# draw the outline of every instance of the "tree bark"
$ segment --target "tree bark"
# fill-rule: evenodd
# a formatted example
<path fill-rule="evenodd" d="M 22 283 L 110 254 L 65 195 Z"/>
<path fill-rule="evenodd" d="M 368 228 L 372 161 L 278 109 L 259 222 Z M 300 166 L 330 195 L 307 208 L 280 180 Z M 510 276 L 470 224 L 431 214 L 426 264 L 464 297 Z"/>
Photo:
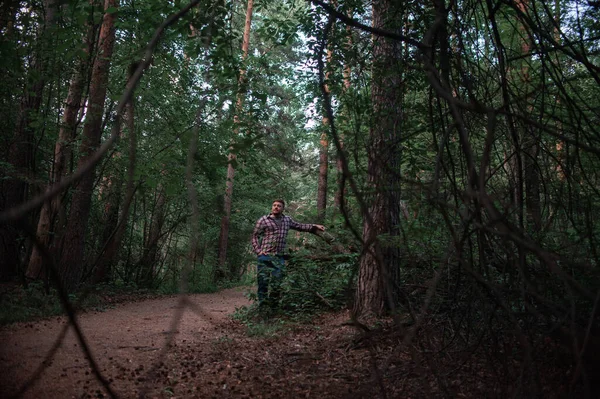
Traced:
<path fill-rule="evenodd" d="M 103 210 L 100 238 L 98 249 L 98 257 L 93 272 L 92 285 L 106 280 L 109 276 L 113 256 L 116 248 L 112 248 L 109 254 L 108 247 L 115 236 L 116 231 L 119 224 L 119 214 L 122 195 L 123 175 L 120 171 L 112 175 L 104 177 L 103 188 L 100 199 L 104 205 Z M 120 153 L 115 153 L 112 158 L 117 162 L 121 155 Z"/>
<path fill-rule="evenodd" d="M 228 239 L 231 216 L 232 199 L 235 171 L 234 163 L 236 159 L 236 155 L 231 148 L 228 157 L 228 163 L 226 187 L 223 205 L 223 216 L 221 222 L 218 253 L 218 264 L 222 274 L 226 262 L 227 256 Z M 239 135 L 239 116 L 242 111 L 245 94 L 245 87 L 246 71 L 244 66 L 241 66 L 238 82 L 238 92 L 236 102 L 236 114 L 234 117 L 234 136 Z M 246 13 L 245 24 L 242 46 L 242 63 L 246 60 L 248 53 L 253 7 L 253 0 L 248 0 Z"/>
<path fill-rule="evenodd" d="M 522 134 L 523 156 L 523 165 L 525 192 L 525 204 L 528 220 L 535 231 L 541 230 L 541 222 L 540 181 L 541 181 L 538 162 L 539 154 L 540 150 L 539 145 L 540 138 L 536 131 L 536 129 L 530 126 L 524 126 Z M 533 112 L 533 106 L 530 104 L 531 98 L 527 93 L 531 88 L 530 63 L 531 58 L 530 54 L 531 46 L 527 31 L 523 25 L 521 25 L 522 40 L 521 45 L 522 63 L 520 80 L 521 78 L 520 86 L 524 94 L 523 98 L 524 104 L 520 107 L 521 111 Z M 517 6 L 521 12 L 528 14 L 528 0 L 518 0 Z"/>
<path fill-rule="evenodd" d="M 72 155 L 71 145 L 75 137 L 78 120 L 78 114 L 81 108 L 85 82 L 89 68 L 89 59 L 94 43 L 95 27 L 90 22 L 84 41 L 83 50 L 87 57 L 80 59 L 79 64 L 73 72 L 64 106 L 64 112 L 58 136 L 54 150 L 54 160 L 49 178 L 48 189 L 68 173 L 68 168 Z M 37 238 L 46 248 L 50 248 L 56 237 L 55 223 L 59 212 L 63 205 L 63 196 L 57 195 L 42 206 L 37 226 Z M 27 277 L 33 279 L 44 279 L 48 276 L 43 257 L 38 248 L 34 246 L 26 273 Z"/>
<path fill-rule="evenodd" d="M 86 164 L 91 156 L 100 144 L 102 129 L 102 120 L 108 81 L 110 64 L 114 46 L 116 13 L 112 12 L 104 15 L 99 38 L 99 51 L 93 66 L 89 94 L 89 102 L 80 148 L 80 157 L 78 161 L 78 168 Z M 95 179 L 95 169 L 86 175 L 75 185 L 65 234 L 61 242 L 60 277 L 67 291 L 72 292 L 80 285 L 84 270 L 84 248 L 91 206 L 93 184 Z M 105 0 L 105 10 L 118 7 L 118 0 Z"/>
<path fill-rule="evenodd" d="M 336 160 L 337 180 L 336 184 L 337 188 L 334 197 L 334 207 L 336 211 L 343 212 L 341 211 L 347 207 L 344 199 L 346 194 L 345 183 L 343 179 L 343 167 L 341 158 L 339 155 Z M 347 94 L 351 86 L 351 69 L 348 61 L 345 59 L 342 73 L 343 77 L 343 94 Z M 351 27 L 347 25 L 346 28 L 347 39 L 346 44 L 346 53 L 349 53 L 352 47 Z M 342 132 L 339 138 L 340 140 L 340 149 L 344 152 L 344 138 L 347 135 Z M 344 120 L 348 119 L 347 113 L 348 105 L 343 104 L 342 112 L 345 117 Z M 348 130 L 347 126 L 349 125 L 345 122 L 344 127 L 344 131 Z M 349 16 L 352 17 L 351 13 Z"/>
<path fill-rule="evenodd" d="M 153 287 L 156 275 L 156 269 L 159 259 L 159 242 L 162 235 L 165 218 L 166 196 L 162 185 L 158 185 L 156 195 L 156 202 L 153 213 L 152 220 L 144 247 L 143 254 L 139 263 L 139 272 L 137 281 L 141 286 L 148 287 Z"/>
<path fill-rule="evenodd" d="M 556 147 L 557 154 L 556 158 L 557 162 L 555 169 L 558 180 L 562 182 L 566 180 L 569 172 L 568 161 L 566 155 L 566 142 L 560 139 L 556 144 L 555 149 Z M 563 42 L 560 33 L 562 20 L 561 7 L 561 0 L 555 0 L 554 7 L 554 19 L 555 23 L 554 36 L 554 40 L 558 43 Z M 557 120 L 557 131 L 562 133 L 563 127 L 561 123 Z M 555 101 L 557 106 L 560 104 L 560 98 L 557 96 Z M 560 63 L 558 54 L 556 62 Z"/>
<path fill-rule="evenodd" d="M 322 132 L 320 140 L 319 161 L 319 172 L 317 190 L 317 222 L 322 224 L 325 219 L 327 203 L 328 177 L 328 162 L 329 140 L 326 132 Z M 328 117 L 323 117 L 323 123 L 326 127 L 329 124 Z"/>
<path fill-rule="evenodd" d="M 399 141 L 401 134 L 402 105 L 401 56 L 400 43 L 381 37 L 374 36 L 373 45 L 372 90 L 371 96 L 373 111 L 373 118 L 371 122 L 368 167 L 368 184 L 373 193 L 369 209 L 370 218 L 365 216 L 363 224 L 363 255 L 360 263 L 354 308 L 354 312 L 356 316 L 372 314 L 378 316 L 393 308 L 395 300 L 395 288 L 398 283 L 397 278 L 399 271 L 399 250 L 393 238 L 397 236 L 400 218 L 399 181 L 400 148 Z M 398 13 L 398 5 L 391 0 L 381 0 L 373 2 L 373 27 L 393 32 L 401 32 L 401 19 Z"/>
<path fill-rule="evenodd" d="M 125 111 L 125 116 L 129 141 L 129 154 L 128 177 L 124 204 L 121 208 L 120 217 L 118 213 L 121 195 L 121 188 L 122 184 L 120 180 L 118 188 L 113 196 L 115 203 L 111 208 L 114 212 L 111 212 L 106 215 L 107 225 L 104 236 L 103 242 L 104 246 L 100 252 L 93 278 L 93 283 L 97 283 L 107 281 L 110 277 L 113 268 L 117 261 L 121 244 L 127 224 L 130 208 L 135 191 L 134 182 L 134 171 L 136 162 L 137 140 L 135 129 L 135 105 L 133 97 L 128 104 Z M 130 78 L 137 67 L 137 62 L 130 66 L 129 76 Z M 110 224 L 113 220 L 114 214 L 114 225 Z M 122 174 L 118 179 L 122 180 Z"/>
<path fill-rule="evenodd" d="M 319 172 L 317 188 L 317 222 L 322 224 L 325 219 L 326 215 L 328 183 L 329 141 L 327 131 L 328 131 L 330 122 L 328 117 L 324 114 L 323 119 L 323 128 L 324 130 L 320 137 L 319 158 Z M 330 47 L 327 52 L 328 70 L 326 73 L 325 78 L 326 82 L 329 82 L 331 63 L 332 65 L 332 52 Z M 331 91 L 328 83 L 325 86 L 325 92 L 330 93 Z"/>

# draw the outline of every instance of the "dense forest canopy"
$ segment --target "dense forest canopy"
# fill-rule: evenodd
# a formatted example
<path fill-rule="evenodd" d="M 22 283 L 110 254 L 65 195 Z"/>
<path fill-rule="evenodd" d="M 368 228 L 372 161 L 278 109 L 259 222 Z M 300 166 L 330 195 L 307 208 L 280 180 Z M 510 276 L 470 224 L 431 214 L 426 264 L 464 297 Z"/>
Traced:
<path fill-rule="evenodd" d="M 0 64 L 5 76 L 0 84 L 1 146 L 0 171 L 0 279 L 71 292 L 102 283 L 176 291 L 184 280 L 189 291 L 202 291 L 226 282 L 240 282 L 254 266 L 248 243 L 256 219 L 267 212 L 273 198 L 286 198 L 291 216 L 327 225 L 326 239 L 289 237 L 296 256 L 287 298 L 298 309 L 345 306 L 350 295 L 354 315 L 408 314 L 419 325 L 427 314 L 446 326 L 441 346 L 486 342 L 493 354 L 490 361 L 509 362 L 504 346 L 509 341 L 518 347 L 519 371 L 506 371 L 506 378 L 520 374 L 519 393 L 525 397 L 538 391 L 535 364 L 548 336 L 570 353 L 575 382 L 590 382 L 594 353 L 600 346 L 600 323 L 597 313 L 600 285 L 599 253 L 600 111 L 600 5 L 593 1 L 570 0 L 362 1 L 280 0 L 218 1 L 40 0 L 27 2 L 13 0 L 0 3 Z"/>

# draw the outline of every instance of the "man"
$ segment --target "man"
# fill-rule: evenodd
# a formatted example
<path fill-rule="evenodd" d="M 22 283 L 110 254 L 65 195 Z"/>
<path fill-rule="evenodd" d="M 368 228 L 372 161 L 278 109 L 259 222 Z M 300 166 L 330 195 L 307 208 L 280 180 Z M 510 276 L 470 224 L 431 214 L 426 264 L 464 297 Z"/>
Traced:
<path fill-rule="evenodd" d="M 285 203 L 282 199 L 278 199 L 273 202 L 272 206 L 271 213 L 258 219 L 252 235 L 252 243 L 253 249 L 258 257 L 257 275 L 258 279 L 258 297 L 259 305 L 262 305 L 267 299 L 270 304 L 274 305 L 278 302 L 279 290 L 279 286 L 283 275 L 284 257 L 284 252 L 286 245 L 286 240 L 289 229 L 314 233 L 326 230 L 322 225 L 298 223 L 288 216 L 283 214 Z"/>

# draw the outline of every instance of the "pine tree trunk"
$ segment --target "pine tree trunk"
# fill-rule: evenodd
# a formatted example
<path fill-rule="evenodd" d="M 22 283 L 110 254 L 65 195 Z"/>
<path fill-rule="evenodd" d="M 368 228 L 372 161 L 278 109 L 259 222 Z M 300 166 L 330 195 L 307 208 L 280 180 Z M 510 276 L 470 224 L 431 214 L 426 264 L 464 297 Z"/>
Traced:
<path fill-rule="evenodd" d="M 236 155 L 230 150 L 228 157 L 228 163 L 226 187 L 223 205 L 223 216 L 221 222 L 218 253 L 218 263 L 220 271 L 217 275 L 223 272 L 227 257 L 227 253 L 229 229 L 231 218 L 232 199 L 235 171 L 234 163 L 236 159 Z M 245 94 L 245 80 L 246 74 L 245 67 L 241 67 L 238 82 L 238 93 L 236 103 L 236 114 L 234 118 L 235 136 L 239 135 L 239 116 L 242 111 Z M 242 61 L 246 60 L 248 53 L 253 7 L 253 0 L 248 0 L 246 14 L 245 25 L 242 46 Z"/>
<path fill-rule="evenodd" d="M 567 178 L 567 174 L 569 170 L 566 157 L 566 142 L 560 139 L 555 146 L 557 152 L 556 161 L 557 159 L 557 164 L 555 168 L 557 177 L 559 181 L 563 181 Z M 554 36 L 554 40 L 558 43 L 562 43 L 561 30 L 562 17 L 561 10 L 561 0 L 555 0 L 554 9 L 554 19 L 555 23 Z M 558 120 L 556 128 L 558 132 L 562 133 L 563 129 L 562 125 Z M 560 104 L 560 98 L 557 95 L 556 100 L 557 109 Z M 560 64 L 560 60 L 556 59 L 557 64 Z"/>
<path fill-rule="evenodd" d="M 136 151 L 135 112 L 134 100 L 132 99 L 127 105 L 125 112 L 125 117 L 127 125 L 127 131 L 129 139 L 129 153 L 128 178 L 124 203 L 121 208 L 120 217 L 118 212 L 121 195 L 121 182 L 122 176 L 119 176 L 119 184 L 118 189 L 113 197 L 115 201 L 111 208 L 116 212 L 107 214 L 107 226 L 104 231 L 103 248 L 99 253 L 99 258 L 96 264 L 96 269 L 94 272 L 93 283 L 97 283 L 106 281 L 111 277 L 112 270 L 118 259 L 119 251 L 128 221 L 129 211 L 135 191 L 134 182 L 134 171 L 136 160 Z M 130 66 L 130 79 L 138 64 L 135 63 Z M 114 214 L 114 224 L 111 223 L 113 219 Z"/>
<path fill-rule="evenodd" d="M 109 275 L 110 264 L 112 259 L 108 260 L 107 247 L 115 235 L 119 221 L 119 214 L 122 196 L 123 178 L 122 173 L 117 173 L 109 176 L 105 176 L 100 200 L 104 209 L 102 217 L 100 239 L 98 249 L 98 258 L 95 264 L 95 268 L 92 281 L 93 284 L 104 281 Z M 121 153 L 115 153 L 112 158 L 116 161 L 121 157 Z"/>
<path fill-rule="evenodd" d="M 327 200 L 328 182 L 329 142 L 327 130 L 330 130 L 330 123 L 329 118 L 325 115 L 323 118 L 323 127 L 324 131 L 321 135 L 320 139 L 319 158 L 319 172 L 317 188 L 317 222 L 322 224 L 326 216 Z M 332 50 L 328 48 L 327 59 L 328 70 L 325 76 L 326 83 L 329 82 L 331 64 L 332 64 Z M 325 84 L 325 91 L 328 93 L 332 92 L 331 91 L 328 83 Z"/>
<path fill-rule="evenodd" d="M 83 50 L 87 57 L 80 60 L 80 64 L 73 73 L 64 107 L 64 113 L 54 151 L 54 162 L 50 172 L 48 188 L 61 180 L 62 177 L 68 173 L 68 168 L 72 155 L 71 144 L 75 137 L 79 111 L 81 107 L 86 77 L 89 66 L 89 55 L 93 49 L 95 27 L 90 24 L 84 42 Z M 56 237 L 55 223 L 63 203 L 63 196 L 57 195 L 48 202 L 44 203 L 40 212 L 37 228 L 37 236 L 39 240 L 46 248 L 50 248 Z M 33 247 L 26 274 L 29 279 L 44 279 L 48 276 L 43 257 L 37 247 Z"/>
<path fill-rule="evenodd" d="M 343 167 L 341 157 L 338 156 L 336 160 L 337 180 L 336 184 L 337 188 L 334 197 L 334 206 L 335 210 L 340 212 L 347 207 L 344 200 L 346 194 L 345 183 L 343 179 Z M 351 86 L 351 69 L 349 63 L 345 60 L 342 73 L 343 77 L 343 94 L 347 94 Z M 346 26 L 347 39 L 346 46 L 346 51 L 349 52 L 352 47 L 351 28 L 350 26 Z M 340 143 L 340 149 L 344 151 L 344 139 L 346 135 L 342 132 L 339 137 Z M 344 104 L 342 109 L 342 113 L 346 117 L 343 119 L 347 119 L 347 111 L 348 107 Z M 347 122 L 345 122 L 345 126 L 344 131 L 347 130 Z M 349 17 L 353 17 L 350 13 Z"/>
<path fill-rule="evenodd" d="M 324 222 L 326 214 L 328 182 L 327 183 L 328 175 L 328 161 L 329 141 L 326 131 L 321 136 L 320 140 L 319 163 L 319 171 L 317 191 L 317 220 L 319 224 Z M 328 118 L 324 117 L 323 122 L 326 129 L 329 123 Z"/>
<path fill-rule="evenodd" d="M 523 146 L 523 165 L 525 193 L 525 204 L 528 220 L 535 231 L 539 231 L 541 227 L 540 179 L 540 173 L 538 169 L 539 145 L 540 138 L 536 132 L 536 128 L 526 125 L 523 129 L 521 142 Z M 521 45 L 521 53 L 523 57 L 521 71 L 521 79 L 520 86 L 524 93 L 528 92 L 531 87 L 531 80 L 529 63 L 531 59 L 530 53 L 531 47 L 527 31 L 522 25 L 521 27 L 522 40 Z M 525 110 L 530 113 L 533 109 L 529 102 L 532 98 L 525 94 L 523 106 L 520 110 Z M 517 7 L 524 13 L 528 13 L 528 0 L 518 0 Z"/>
<path fill-rule="evenodd" d="M 91 206 L 93 184 L 95 179 L 95 170 L 92 170 L 79 181 L 74 190 L 65 234 L 61 242 L 60 277 L 66 289 L 70 292 L 76 290 L 81 281 L 84 271 L 84 248 Z M 89 92 L 89 102 L 82 138 L 78 168 L 86 164 L 91 156 L 100 144 L 102 129 L 102 119 L 106 95 L 109 73 L 110 63 L 114 46 L 116 13 L 112 12 L 104 15 L 99 38 L 99 51 L 93 67 Z M 105 10 L 114 7 L 118 7 L 118 0 L 105 0 Z"/>
<path fill-rule="evenodd" d="M 394 307 L 395 291 L 399 269 L 399 251 L 396 243 L 392 240 L 382 241 L 382 234 L 392 238 L 398 235 L 398 226 L 400 218 L 399 187 L 399 166 L 400 162 L 401 112 L 402 85 L 401 80 L 401 53 L 398 49 L 399 43 L 375 35 L 373 46 L 372 99 L 373 119 L 371 123 L 368 168 L 368 183 L 373 192 L 373 196 L 370 201 L 369 216 L 364 215 L 363 236 L 365 251 L 360 263 L 354 308 L 355 315 L 380 315 Z M 392 32 L 401 32 L 400 13 L 394 9 L 399 6 L 391 0 L 380 0 L 373 3 L 373 26 Z"/>

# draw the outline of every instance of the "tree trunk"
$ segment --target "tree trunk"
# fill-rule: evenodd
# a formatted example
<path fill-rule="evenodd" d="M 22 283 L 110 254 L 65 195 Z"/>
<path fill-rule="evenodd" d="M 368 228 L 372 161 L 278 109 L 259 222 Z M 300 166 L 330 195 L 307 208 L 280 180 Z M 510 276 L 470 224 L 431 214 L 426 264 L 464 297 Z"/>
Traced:
<path fill-rule="evenodd" d="M 400 218 L 399 189 L 399 178 L 401 122 L 402 117 L 401 108 L 402 91 L 401 74 L 401 58 L 400 43 L 375 35 L 373 44 L 372 91 L 371 97 L 373 110 L 373 118 L 371 122 L 368 167 L 368 183 L 373 192 L 373 196 L 370 201 L 369 214 L 363 217 L 363 240 L 365 247 L 360 264 L 354 309 L 355 315 L 381 315 L 387 310 L 393 309 L 395 302 L 395 288 L 398 284 L 399 262 L 399 250 L 393 238 L 398 235 L 398 226 Z M 373 26 L 392 32 L 401 32 L 401 21 L 396 3 L 391 0 L 380 0 L 373 3 Z M 388 236 L 385 242 L 382 235 Z"/>
<path fill-rule="evenodd" d="M 75 137 L 79 111 L 81 106 L 87 73 L 89 69 L 89 59 L 94 43 L 95 26 L 90 24 L 84 40 L 83 50 L 87 56 L 81 59 L 78 66 L 73 73 L 64 107 L 64 112 L 58 136 L 54 150 L 54 160 L 49 179 L 48 189 L 69 172 L 68 168 L 72 155 L 71 144 Z M 63 195 L 58 195 L 42 205 L 37 227 L 37 236 L 39 240 L 46 248 L 50 248 L 56 237 L 55 223 L 59 212 L 63 204 Z M 47 273 L 43 258 L 38 248 L 34 246 L 26 273 L 27 277 L 33 279 L 46 279 Z"/>
<path fill-rule="evenodd" d="M 236 156 L 231 149 L 228 158 L 228 163 L 226 187 L 223 205 L 224 213 L 221 222 L 218 253 L 218 264 L 222 274 L 226 262 L 227 256 L 228 238 L 231 215 L 232 198 L 235 170 L 234 164 Z M 245 79 L 246 71 L 244 66 L 241 66 L 238 82 L 238 91 L 236 103 L 236 114 L 234 118 L 235 136 L 239 135 L 239 116 L 242 111 L 245 93 Z M 245 25 L 242 46 L 242 63 L 246 60 L 248 53 L 253 7 L 253 0 L 248 0 L 246 14 Z"/>
<path fill-rule="evenodd" d="M 145 244 L 143 254 L 139 264 L 139 270 L 138 281 L 141 286 L 148 287 L 152 287 L 154 283 L 156 275 L 156 269 L 159 259 L 159 242 L 162 235 L 165 218 L 166 196 L 162 185 L 158 185 L 156 194 L 157 196 L 151 223 Z"/>
<path fill-rule="evenodd" d="M 323 132 L 320 139 L 319 164 L 319 171 L 317 191 L 317 219 L 318 223 L 323 223 L 326 215 L 327 195 L 328 185 L 327 181 L 328 177 L 328 157 L 329 143 L 327 133 Z M 324 116 L 323 122 L 326 127 L 329 123 L 328 118 Z"/>
<path fill-rule="evenodd" d="M 114 46 L 116 13 L 112 12 L 104 15 L 99 38 L 99 51 L 93 66 L 89 93 L 89 103 L 80 148 L 80 157 L 78 161 L 78 168 L 83 167 L 100 144 L 102 129 L 102 119 L 108 82 L 110 63 Z M 74 189 L 66 231 L 61 243 L 60 277 L 67 291 L 74 291 L 80 283 L 84 270 L 84 247 L 91 206 L 93 184 L 95 179 L 95 168 L 83 176 Z M 105 0 L 105 10 L 118 7 L 118 0 Z"/>
<path fill-rule="evenodd" d="M 566 151 L 566 142 L 560 139 L 556 144 L 555 148 L 557 153 L 556 157 L 557 163 L 555 169 L 558 180 L 563 182 L 567 178 L 569 169 L 567 164 Z M 554 34 L 554 39 L 557 43 L 561 43 L 562 39 L 560 34 L 562 19 L 561 8 L 561 4 L 560 0 L 555 0 L 554 9 L 554 19 L 555 23 Z M 557 120 L 557 131 L 562 134 L 563 128 L 562 124 Z M 557 95 L 555 100 L 557 109 L 560 103 L 560 99 Z M 559 56 L 556 55 L 557 58 L 556 63 L 560 64 Z"/>
<path fill-rule="evenodd" d="M 128 179 L 126 189 L 125 200 L 119 216 L 118 211 L 120 200 L 121 184 L 119 181 L 118 191 L 114 194 L 115 205 L 112 206 L 116 211 L 114 224 L 105 229 L 104 240 L 103 239 L 104 246 L 100 252 L 93 278 L 93 283 L 97 283 L 107 281 L 110 277 L 113 268 L 117 261 L 120 247 L 125 231 L 129 215 L 129 211 L 135 191 L 134 182 L 134 171 L 136 160 L 136 154 L 137 138 L 135 130 L 135 110 L 134 101 L 132 98 L 126 107 L 125 116 L 129 141 L 129 152 Z M 138 64 L 135 63 L 130 66 L 129 75 L 130 79 Z M 107 214 L 107 221 L 112 221 L 111 214 Z M 122 176 L 118 178 L 121 180 Z"/>
<path fill-rule="evenodd" d="M 327 132 L 329 128 L 330 122 L 328 117 L 324 114 L 323 119 L 323 127 L 324 131 L 321 135 L 320 139 L 319 162 L 319 172 L 317 190 L 317 222 L 322 224 L 326 216 L 328 181 L 328 168 L 329 142 Z M 325 78 L 326 82 L 329 81 L 331 65 L 332 65 L 332 52 L 330 47 L 327 52 L 327 58 L 328 70 L 326 73 Z M 331 91 L 328 83 L 326 83 L 325 90 L 329 94 Z"/>
<path fill-rule="evenodd" d="M 540 138 L 536 131 L 537 129 L 531 126 L 524 126 L 522 134 L 523 156 L 523 165 L 525 192 L 525 204 L 528 220 L 535 231 L 539 231 L 541 227 L 540 179 L 538 159 L 539 155 L 539 144 Z M 523 97 L 524 104 L 520 109 L 529 113 L 533 112 L 533 108 L 530 103 L 531 97 L 526 93 L 531 89 L 530 62 L 531 58 L 530 53 L 531 46 L 526 29 L 521 25 L 522 40 L 521 45 L 522 62 L 520 87 L 525 94 Z M 518 0 L 517 7 L 524 13 L 528 13 L 528 0 Z"/>
<path fill-rule="evenodd" d="M 336 160 L 337 180 L 337 188 L 334 197 L 334 206 L 335 210 L 340 212 L 347 207 L 344 200 L 346 192 L 345 185 L 343 178 L 343 167 L 341 158 L 339 155 Z M 351 69 L 348 61 L 345 59 L 342 73 L 343 77 L 343 94 L 347 94 L 351 86 Z M 344 137 L 347 135 L 343 132 L 348 130 L 348 125 L 347 121 L 348 117 L 347 113 L 348 106 L 344 103 L 342 110 L 342 114 L 344 117 L 344 128 L 339 138 L 340 142 L 340 149 L 344 150 Z M 352 39 L 351 35 L 352 29 L 348 24 L 345 29 L 347 34 L 346 49 L 347 54 L 352 49 Z M 351 12 L 348 16 L 352 17 Z"/>
<path fill-rule="evenodd" d="M 113 175 L 105 176 L 103 183 L 103 192 L 100 199 L 104 209 L 102 217 L 101 231 L 98 249 L 98 256 L 93 273 L 92 284 L 103 282 L 108 278 L 112 259 L 108 259 L 109 255 L 107 249 L 108 246 L 115 236 L 116 231 L 119 224 L 119 212 L 122 195 L 123 179 L 123 174 L 119 172 Z M 112 158 L 116 161 L 121 157 L 121 154 L 115 153 Z"/>
<path fill-rule="evenodd" d="M 56 4 L 54 0 L 44 0 L 43 5 L 45 13 L 44 22 L 39 29 L 37 38 L 38 46 L 28 73 L 31 79 L 26 79 L 34 83 L 30 86 L 26 84 L 20 104 L 18 121 L 12 142 L 9 146 L 8 157 L 8 163 L 13 167 L 13 174 L 3 182 L 1 189 L 0 206 L 0 211 L 9 209 L 25 201 L 28 195 L 29 187 L 28 182 L 33 175 L 34 161 L 33 157 L 35 146 L 35 129 L 31 124 L 38 115 L 42 101 L 43 91 L 46 81 L 46 71 L 49 62 L 47 54 L 50 46 L 51 37 L 46 34 L 54 25 Z M 15 277 L 21 268 L 21 246 L 23 239 L 18 231 L 16 223 L 7 223 L 0 226 L 0 281 L 8 281 Z M 6 22 L 8 28 L 10 24 L 18 3 L 8 2 L 2 5 L 2 11 L 8 10 L 11 14 L 1 19 L 8 18 Z"/>

